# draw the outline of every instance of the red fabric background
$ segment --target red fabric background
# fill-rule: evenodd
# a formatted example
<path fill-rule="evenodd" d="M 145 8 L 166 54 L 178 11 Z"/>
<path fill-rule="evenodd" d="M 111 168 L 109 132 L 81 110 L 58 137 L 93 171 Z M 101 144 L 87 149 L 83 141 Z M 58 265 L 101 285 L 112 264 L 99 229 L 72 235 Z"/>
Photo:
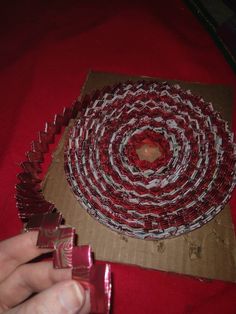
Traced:
<path fill-rule="evenodd" d="M 182 2 L 178 0 L 170 1 L 145 1 L 141 2 L 101 1 L 10 1 L 1 6 L 0 30 L 1 34 L 0 83 L 1 96 L 0 125 L 0 185 L 0 239 L 18 234 L 22 226 L 17 217 L 14 196 L 14 186 L 19 163 L 24 159 L 24 153 L 28 150 L 31 140 L 35 138 L 37 132 L 43 128 L 46 121 L 52 120 L 54 114 L 62 111 L 63 106 L 70 104 L 79 93 L 89 69 L 129 74 L 153 76 L 165 78 L 213 83 L 236 85 L 235 75 L 210 37 L 199 22 Z M 155 271 L 143 270 L 142 268 L 112 264 L 114 285 L 113 298 L 113 313 L 140 313 L 236 313 L 236 285 L 217 281 L 206 281 Z M 235 212 L 236 196 L 232 201 L 232 210 L 235 221 Z"/>

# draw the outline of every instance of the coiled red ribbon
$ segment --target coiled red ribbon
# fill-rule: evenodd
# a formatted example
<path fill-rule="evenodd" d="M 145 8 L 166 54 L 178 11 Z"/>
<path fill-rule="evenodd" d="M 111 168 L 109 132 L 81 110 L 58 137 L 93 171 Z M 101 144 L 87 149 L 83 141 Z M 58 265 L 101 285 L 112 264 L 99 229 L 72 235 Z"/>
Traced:
<path fill-rule="evenodd" d="M 19 212 L 19 216 L 25 223 L 25 231 L 35 230 L 39 231 L 37 246 L 41 248 L 48 248 L 53 249 L 53 264 L 55 268 L 68 268 L 72 269 L 72 278 L 79 281 L 84 287 L 90 291 L 91 309 L 91 313 L 98 314 L 105 314 L 109 313 L 111 292 L 111 274 L 110 265 L 106 264 L 97 264 L 93 262 L 90 246 L 75 246 L 75 229 L 62 224 L 63 221 L 61 212 L 51 203 L 45 200 L 40 184 L 42 180 L 41 176 L 42 172 L 42 164 L 44 160 L 44 154 L 48 152 L 50 144 L 54 143 L 56 134 L 60 133 L 63 127 L 67 126 L 71 118 L 76 118 L 78 113 L 82 108 L 81 102 L 75 101 L 70 108 L 65 108 L 62 115 L 55 115 L 54 121 L 50 123 L 46 123 L 45 130 L 40 132 L 37 139 L 32 142 L 31 150 L 26 153 L 27 160 L 21 163 L 22 170 L 17 176 L 19 181 L 16 185 L 16 201 Z M 86 105 L 86 97 L 83 104 Z"/>

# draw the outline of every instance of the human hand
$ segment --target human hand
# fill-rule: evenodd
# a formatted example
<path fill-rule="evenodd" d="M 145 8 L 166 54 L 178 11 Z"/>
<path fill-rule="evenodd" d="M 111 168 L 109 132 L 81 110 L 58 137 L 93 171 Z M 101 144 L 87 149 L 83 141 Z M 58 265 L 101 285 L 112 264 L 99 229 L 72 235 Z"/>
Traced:
<path fill-rule="evenodd" d="M 53 269 L 52 262 L 47 262 L 27 263 L 41 254 L 50 252 L 50 250 L 44 249 L 40 249 L 36 247 L 38 232 L 32 231 L 0 242 L 0 313 L 13 314 L 67 314 L 72 314 L 76 313 L 85 314 L 89 313 L 90 304 L 89 295 L 78 282 L 71 280 L 71 269 Z M 29 297 L 36 292 L 36 296 Z"/>

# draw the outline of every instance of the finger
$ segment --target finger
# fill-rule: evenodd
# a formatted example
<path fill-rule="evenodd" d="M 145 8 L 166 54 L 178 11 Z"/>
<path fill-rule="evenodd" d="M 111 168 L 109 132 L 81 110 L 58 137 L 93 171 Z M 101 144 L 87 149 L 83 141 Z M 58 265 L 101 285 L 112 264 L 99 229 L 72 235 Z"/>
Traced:
<path fill-rule="evenodd" d="M 46 290 L 45 290 L 27 301 L 16 307 L 4 312 L 6 314 L 30 314 L 34 313 L 41 314 L 73 314 L 77 313 L 84 314 L 88 314 L 90 310 L 90 302 L 88 298 L 89 294 L 85 292 L 81 285 L 74 281 L 71 280 L 58 283 Z"/>
<path fill-rule="evenodd" d="M 36 247 L 38 233 L 36 230 L 31 232 L 27 232 L 11 238 L 4 241 L 0 242 L 0 270 L 1 268 L 0 277 L 0 282 L 7 277 L 11 272 L 15 270 L 16 267 L 27 262 L 40 255 L 52 251 L 47 249 L 40 249 Z"/>
<path fill-rule="evenodd" d="M 71 269 L 53 269 L 53 266 L 51 262 L 41 262 L 39 263 L 35 263 L 27 264 L 20 266 L 7 278 L 0 284 L 0 305 L 10 308 L 20 303 L 29 297 L 33 293 L 42 291 L 50 287 L 54 284 L 61 281 L 71 279 Z"/>

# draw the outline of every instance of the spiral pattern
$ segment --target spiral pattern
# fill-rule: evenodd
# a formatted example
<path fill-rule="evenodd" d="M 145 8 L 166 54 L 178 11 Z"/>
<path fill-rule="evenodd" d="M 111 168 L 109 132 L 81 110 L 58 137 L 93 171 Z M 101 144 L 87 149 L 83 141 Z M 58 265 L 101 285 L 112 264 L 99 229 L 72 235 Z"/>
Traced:
<path fill-rule="evenodd" d="M 176 236 L 198 228 L 213 218 L 225 205 L 228 201 L 236 182 L 235 168 L 236 152 L 233 135 L 230 131 L 226 122 L 222 120 L 220 114 L 214 111 L 212 105 L 204 101 L 201 97 L 192 95 L 190 91 L 184 91 L 178 85 L 170 86 L 166 83 L 148 82 L 143 82 L 119 84 L 96 93 L 91 99 L 86 101 L 86 106 L 71 130 L 65 149 L 65 170 L 68 181 L 74 193 L 87 212 L 102 223 L 114 230 L 127 235 L 145 239 L 161 239 Z M 146 159 L 145 155 L 152 155 L 152 158 Z"/>

